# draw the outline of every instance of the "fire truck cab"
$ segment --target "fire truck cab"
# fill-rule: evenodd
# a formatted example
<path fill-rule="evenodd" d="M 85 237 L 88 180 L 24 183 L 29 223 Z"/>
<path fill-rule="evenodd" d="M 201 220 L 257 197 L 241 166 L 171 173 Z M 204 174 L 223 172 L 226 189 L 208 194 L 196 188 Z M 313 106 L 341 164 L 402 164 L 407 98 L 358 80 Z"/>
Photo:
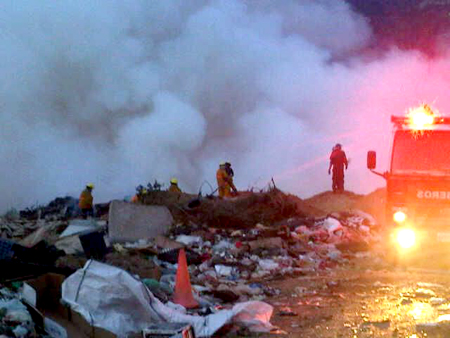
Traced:
<path fill-rule="evenodd" d="M 411 109 L 405 117 L 392 116 L 391 121 L 394 126 L 392 147 L 389 170 L 383 174 L 376 171 L 376 151 L 369 151 L 367 155 L 367 167 L 374 173 L 383 177 L 387 181 L 386 212 L 386 228 L 389 234 L 391 246 L 399 255 L 409 255 L 414 252 L 418 253 L 422 250 L 450 244 L 450 118 L 435 115 L 428 105 L 423 105 L 415 109 Z"/>

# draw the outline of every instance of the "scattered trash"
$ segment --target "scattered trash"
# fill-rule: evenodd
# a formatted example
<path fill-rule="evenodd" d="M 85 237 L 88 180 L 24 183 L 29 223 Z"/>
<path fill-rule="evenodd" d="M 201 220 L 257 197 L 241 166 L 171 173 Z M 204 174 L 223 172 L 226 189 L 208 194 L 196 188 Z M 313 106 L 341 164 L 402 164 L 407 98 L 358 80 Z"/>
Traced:
<path fill-rule="evenodd" d="M 429 298 L 436 297 L 436 293 L 433 291 L 429 289 L 420 288 L 415 291 L 415 297 L 422 298 Z"/>
<path fill-rule="evenodd" d="M 38 213 L 27 213 L 28 220 L 18 217 L 0 221 L 0 234 L 8 239 L 0 240 L 0 260 L 6 262 L 16 257 L 15 247 L 26 257 L 35 256 L 33 250 L 47 242 L 66 254 L 57 261 L 59 267 L 67 267 L 76 272 L 64 281 L 63 288 L 63 300 L 89 324 L 120 335 L 130 332 L 150 336 L 160 323 L 191 325 L 197 336 L 209 336 L 225 325 L 232 323 L 241 325 L 242 332 L 267 332 L 273 329 L 269 321 L 274 308 L 260 300 L 278 295 L 282 291 L 269 285 L 271 280 L 290 277 L 321 274 L 338 266 L 346 264 L 377 240 L 376 222 L 370 216 L 361 212 L 332 213 L 327 216 L 317 217 L 318 212 L 296 197 L 275 190 L 265 193 L 248 193 L 232 200 L 202 199 L 194 211 L 186 207 L 192 197 L 181 195 L 173 204 L 167 203 L 165 191 L 152 191 L 144 202 L 156 205 L 139 205 L 118 201 L 105 205 L 102 219 L 79 220 L 69 219 L 72 211 L 66 212 L 71 200 L 57 202 L 56 210 L 40 220 Z M 298 286 L 291 292 L 298 304 L 318 308 L 326 306 L 319 291 Z M 30 304 L 37 303 L 32 287 L 23 283 L 20 296 Z M 428 298 L 431 305 L 440 305 L 446 302 L 432 293 L 421 292 L 418 288 L 416 297 Z M 48 321 L 47 328 L 56 338 L 68 336 L 56 323 Z M 16 335 L 27 335 L 32 328 L 20 323 L 14 329 Z M 276 313 L 280 316 L 299 316 L 291 308 L 282 308 Z M 324 289 L 336 287 L 338 282 L 330 281 L 323 285 Z M 105 263 L 85 260 L 89 258 L 100 259 Z M 419 285 L 424 291 L 434 286 Z M 184 258 L 180 260 L 180 253 L 184 251 Z M 374 283 L 376 287 L 384 287 L 379 283 Z M 130 319 L 129 312 L 136 314 Z M 75 203 L 73 214 L 77 212 Z"/>
<path fill-rule="evenodd" d="M 275 270 L 275 269 L 279 268 L 279 264 L 273 260 L 269 259 L 260 259 L 258 263 L 261 268 L 265 270 Z"/>
<path fill-rule="evenodd" d="M 177 242 L 181 243 L 187 246 L 190 246 L 195 244 L 199 245 L 203 242 L 201 237 L 199 236 L 192 236 L 184 235 L 180 235 L 176 238 L 176 242 Z"/>
<path fill-rule="evenodd" d="M 227 323 L 233 322 L 246 325 L 250 330 L 257 332 L 267 332 L 271 330 L 272 326 L 269 321 L 273 311 L 273 307 L 265 303 L 255 301 L 235 304 L 231 310 L 222 310 L 205 317 L 187 315 L 164 305 L 140 282 L 123 270 L 95 261 L 88 261 L 83 269 L 79 270 L 65 280 L 62 286 L 62 300 L 75 311 L 81 314 L 92 325 L 104 328 L 118 335 L 125 335 L 129 333 L 144 330 L 153 324 L 168 321 L 172 323 L 188 323 L 193 326 L 195 333 L 197 337 L 206 337 L 211 335 Z M 129 313 L 134 313 L 133 317 L 129 317 Z M 112 306 L 119 303 L 120 307 Z M 103 296 L 108 293 L 108 297 Z"/>
<path fill-rule="evenodd" d="M 432 297 L 429 301 L 431 305 L 432 305 L 436 306 L 441 305 L 447 302 L 447 300 L 443 298 Z"/>
<path fill-rule="evenodd" d="M 293 312 L 289 307 L 283 307 L 285 308 L 281 308 L 278 314 L 280 316 L 298 316 L 298 312 L 297 314 L 294 310 Z"/>
<path fill-rule="evenodd" d="M 223 265 L 215 265 L 215 271 L 216 271 L 218 275 L 223 276 L 231 276 L 233 269 L 232 267 Z"/>
<path fill-rule="evenodd" d="M 154 324 L 143 330 L 143 338 L 151 338 L 160 336 L 161 337 L 185 337 L 187 338 L 194 337 L 194 333 L 193 329 L 190 324 L 180 323 L 166 323 L 158 325 Z"/>
<path fill-rule="evenodd" d="M 283 242 L 281 238 L 277 237 L 273 237 L 271 238 L 266 238 L 260 239 L 253 241 L 248 242 L 248 246 L 249 245 L 251 250 L 260 249 L 283 248 Z"/>

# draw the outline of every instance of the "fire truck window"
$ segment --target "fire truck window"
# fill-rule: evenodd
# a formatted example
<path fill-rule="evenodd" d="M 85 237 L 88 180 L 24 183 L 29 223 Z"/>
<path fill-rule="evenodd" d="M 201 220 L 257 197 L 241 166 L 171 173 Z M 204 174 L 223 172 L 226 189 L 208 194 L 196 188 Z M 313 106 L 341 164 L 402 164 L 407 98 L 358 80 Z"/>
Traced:
<path fill-rule="evenodd" d="M 392 173 L 401 173 L 427 171 L 433 171 L 450 172 L 450 131 L 427 131 L 419 133 L 414 133 L 410 131 L 397 131 L 395 135 L 394 142 L 392 162 Z"/>

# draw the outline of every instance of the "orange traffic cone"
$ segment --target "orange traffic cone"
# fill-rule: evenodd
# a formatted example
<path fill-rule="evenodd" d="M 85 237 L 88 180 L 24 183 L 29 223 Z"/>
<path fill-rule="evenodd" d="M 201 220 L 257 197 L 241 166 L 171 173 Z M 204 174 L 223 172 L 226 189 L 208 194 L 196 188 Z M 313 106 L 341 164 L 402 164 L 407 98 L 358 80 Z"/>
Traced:
<path fill-rule="evenodd" d="M 192 289 L 188 270 L 187 265 L 186 255 L 184 249 L 180 249 L 179 253 L 178 262 L 178 267 L 176 277 L 175 291 L 173 301 L 178 304 L 182 305 L 186 308 L 193 308 L 198 307 L 199 304 L 197 302 L 194 298 L 192 293 Z"/>

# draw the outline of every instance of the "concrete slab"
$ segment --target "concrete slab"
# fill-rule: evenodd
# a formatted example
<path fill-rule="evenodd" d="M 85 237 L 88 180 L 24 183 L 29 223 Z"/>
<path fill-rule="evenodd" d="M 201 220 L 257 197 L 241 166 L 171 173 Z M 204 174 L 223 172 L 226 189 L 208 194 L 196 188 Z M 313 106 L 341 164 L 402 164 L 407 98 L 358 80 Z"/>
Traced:
<path fill-rule="evenodd" d="M 173 221 L 172 215 L 167 207 L 163 206 L 151 206 L 125 202 L 121 201 L 114 201 L 110 203 L 109 218 L 109 235 L 111 243 L 122 242 L 133 242 L 142 239 L 151 239 L 164 234 L 168 231 Z"/>

